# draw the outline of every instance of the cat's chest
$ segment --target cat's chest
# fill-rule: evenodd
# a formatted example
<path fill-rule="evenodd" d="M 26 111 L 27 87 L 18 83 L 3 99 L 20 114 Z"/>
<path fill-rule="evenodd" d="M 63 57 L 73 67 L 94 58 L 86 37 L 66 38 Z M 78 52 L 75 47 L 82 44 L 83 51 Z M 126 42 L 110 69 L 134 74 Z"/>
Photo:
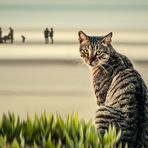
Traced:
<path fill-rule="evenodd" d="M 93 86 L 95 95 L 97 99 L 97 104 L 99 105 L 104 103 L 106 98 L 107 93 L 111 83 L 112 79 L 113 78 L 101 71 L 98 71 L 96 70 L 94 74 L 93 76 L 92 74 L 93 80 Z"/>

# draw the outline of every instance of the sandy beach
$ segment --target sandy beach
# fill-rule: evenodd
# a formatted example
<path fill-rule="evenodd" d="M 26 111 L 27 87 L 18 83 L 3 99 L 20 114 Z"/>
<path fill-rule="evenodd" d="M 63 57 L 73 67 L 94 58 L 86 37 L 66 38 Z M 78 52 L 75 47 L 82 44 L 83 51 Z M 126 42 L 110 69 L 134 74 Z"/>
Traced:
<path fill-rule="evenodd" d="M 0 78 L 0 115 L 9 111 L 13 111 L 17 114 L 21 115 L 21 117 L 25 117 L 27 112 L 33 117 L 34 113 L 40 114 L 45 111 L 51 113 L 59 112 L 63 116 L 69 113 L 78 112 L 80 117 L 86 119 L 91 119 L 96 109 L 96 104 L 95 99 L 91 85 L 90 74 L 89 68 L 82 64 L 61 64 L 46 62 L 47 63 L 41 62 L 42 63 L 34 62 L 27 63 L 21 62 L 23 63 L 6 63 L 0 64 L 1 69 Z M 148 74 L 147 76 L 148 71 L 147 66 L 148 68 L 148 62 L 146 63 L 135 63 L 136 68 L 139 70 L 148 86 Z"/>
<path fill-rule="evenodd" d="M 88 67 L 82 63 L 79 54 L 79 46 L 77 40 L 77 31 L 66 31 L 62 32 L 61 30 L 55 35 L 55 44 L 53 45 L 49 44 L 45 46 L 43 38 L 39 41 L 41 36 L 41 32 L 34 32 L 30 33 L 31 38 L 24 44 L 21 43 L 19 39 L 19 34 L 24 33 L 18 31 L 16 34 L 16 39 L 14 45 L 8 44 L 1 44 L 0 47 L 0 106 L 0 117 L 3 113 L 7 113 L 8 111 L 12 111 L 16 114 L 20 114 L 22 118 L 28 113 L 33 117 L 34 113 L 40 114 L 45 111 L 48 113 L 52 113 L 59 112 L 63 116 L 69 113 L 78 112 L 80 117 L 87 120 L 93 117 L 96 110 L 96 104 L 95 99 L 91 85 L 90 71 Z M 140 33 L 138 32 L 115 32 L 113 40 L 113 44 L 115 49 L 119 52 L 126 55 L 128 57 L 133 61 L 136 68 L 140 72 L 146 83 L 148 86 L 148 34 L 145 32 Z M 93 31 L 88 31 L 88 33 L 93 34 Z M 66 38 L 62 38 L 63 35 Z M 102 32 L 103 34 L 106 32 Z"/>

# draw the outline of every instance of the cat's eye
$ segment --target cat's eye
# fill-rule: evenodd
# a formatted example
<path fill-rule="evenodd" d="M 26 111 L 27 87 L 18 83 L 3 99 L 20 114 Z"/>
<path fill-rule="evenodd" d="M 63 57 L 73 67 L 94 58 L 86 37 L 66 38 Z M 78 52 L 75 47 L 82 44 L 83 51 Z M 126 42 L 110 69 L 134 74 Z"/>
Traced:
<path fill-rule="evenodd" d="M 86 57 L 90 54 L 89 53 L 88 49 L 85 48 L 81 50 L 81 57 Z"/>
<path fill-rule="evenodd" d="M 99 55 L 103 52 L 100 51 L 97 51 L 96 54 Z"/>
<path fill-rule="evenodd" d="M 88 50 L 86 49 L 85 49 L 82 51 L 86 54 L 88 54 Z"/>

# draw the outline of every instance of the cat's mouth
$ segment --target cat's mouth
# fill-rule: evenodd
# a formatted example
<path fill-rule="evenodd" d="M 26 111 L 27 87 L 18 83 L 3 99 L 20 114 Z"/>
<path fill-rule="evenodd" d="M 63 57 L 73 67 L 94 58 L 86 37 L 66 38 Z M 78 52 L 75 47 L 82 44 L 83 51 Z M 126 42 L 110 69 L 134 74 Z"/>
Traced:
<path fill-rule="evenodd" d="M 90 66 L 92 67 L 97 65 L 98 61 L 97 59 L 96 61 L 96 58 L 91 59 L 84 57 L 83 58 L 84 62 Z"/>
<path fill-rule="evenodd" d="M 96 62 L 95 59 L 97 58 L 94 56 L 90 58 L 88 62 L 89 65 L 91 66 L 95 66 Z"/>
<path fill-rule="evenodd" d="M 94 66 L 94 62 L 90 62 L 89 60 L 88 64 L 91 66 Z"/>

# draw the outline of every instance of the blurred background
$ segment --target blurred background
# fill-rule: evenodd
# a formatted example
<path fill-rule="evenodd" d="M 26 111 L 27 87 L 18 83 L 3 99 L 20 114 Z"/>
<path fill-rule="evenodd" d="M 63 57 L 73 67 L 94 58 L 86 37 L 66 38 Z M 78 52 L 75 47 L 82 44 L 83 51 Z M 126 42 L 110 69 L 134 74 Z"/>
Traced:
<path fill-rule="evenodd" d="M 113 35 L 112 43 L 115 49 L 121 53 L 129 57 L 143 77 L 148 86 L 148 4 L 148 0 L 121 0 L 80 0 L 71 1 L 69 0 L 27 0 L 23 1 L 19 0 L 0 0 L 0 26 L 2 29 L 2 35 L 7 35 L 11 26 L 14 30 L 14 43 L 0 44 L 0 115 L 9 111 L 11 111 L 24 117 L 26 116 L 27 112 L 32 116 L 36 113 L 40 114 L 45 111 L 53 113 L 58 112 L 63 116 L 69 113 L 78 112 L 80 117 L 87 120 L 93 117 L 97 107 L 91 84 L 91 79 L 90 70 L 81 60 L 79 53 L 78 35 L 77 34 L 79 30 L 83 30 L 87 35 L 104 35 L 112 31 Z M 47 27 L 53 27 L 54 31 L 54 44 L 45 44 L 43 31 Z M 21 35 L 26 36 L 26 41 L 23 45 Z"/>

